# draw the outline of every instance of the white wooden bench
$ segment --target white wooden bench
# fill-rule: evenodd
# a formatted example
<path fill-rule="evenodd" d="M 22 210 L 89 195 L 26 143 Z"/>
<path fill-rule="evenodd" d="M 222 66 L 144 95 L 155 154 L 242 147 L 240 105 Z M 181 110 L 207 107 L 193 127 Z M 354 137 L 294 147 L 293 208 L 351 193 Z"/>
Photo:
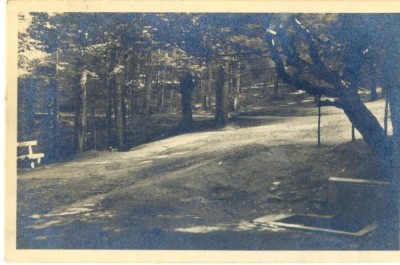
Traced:
<path fill-rule="evenodd" d="M 34 160 L 30 162 L 31 169 L 35 167 L 35 161 L 36 159 L 36 163 L 39 164 L 41 163 L 41 159 L 45 156 L 43 153 L 33 153 L 32 146 L 33 146 L 37 145 L 37 141 L 25 141 L 27 142 L 22 142 L 18 143 L 17 147 L 20 148 L 28 148 L 28 154 L 24 155 L 21 155 L 17 157 L 17 161 L 21 160 L 21 161 L 26 159 L 30 160 Z"/>

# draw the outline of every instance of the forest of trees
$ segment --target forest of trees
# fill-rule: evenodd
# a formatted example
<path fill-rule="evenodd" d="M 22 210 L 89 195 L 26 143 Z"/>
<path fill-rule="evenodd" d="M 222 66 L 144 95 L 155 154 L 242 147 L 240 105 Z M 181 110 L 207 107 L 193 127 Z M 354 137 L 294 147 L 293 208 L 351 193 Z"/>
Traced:
<path fill-rule="evenodd" d="M 151 140 L 154 129 L 149 121 L 156 115 L 175 113 L 182 118 L 177 125 L 182 132 L 192 131 L 194 108 L 214 115 L 216 124 L 226 124 L 230 113 L 238 110 L 243 104 L 242 90 L 258 83 L 259 95 L 275 99 L 284 96 L 278 84 L 282 82 L 293 89 L 303 90 L 313 96 L 329 98 L 321 101 L 320 105 L 331 105 L 341 108 L 376 156 L 396 175 L 399 171 L 400 123 L 400 89 L 399 19 L 398 15 L 385 14 L 255 14 L 89 13 L 20 13 L 19 23 L 29 25 L 19 33 L 18 126 L 18 141 L 37 139 L 45 149 L 47 159 L 53 160 L 87 150 L 106 150 L 112 148 L 127 150 L 131 147 Z M 371 101 L 377 98 L 377 87 L 381 87 L 392 118 L 393 135 L 387 135 L 387 124 L 383 128 L 365 105 L 358 92 L 362 88 L 370 89 Z M 32 59 L 32 51 L 40 51 L 42 55 Z"/>

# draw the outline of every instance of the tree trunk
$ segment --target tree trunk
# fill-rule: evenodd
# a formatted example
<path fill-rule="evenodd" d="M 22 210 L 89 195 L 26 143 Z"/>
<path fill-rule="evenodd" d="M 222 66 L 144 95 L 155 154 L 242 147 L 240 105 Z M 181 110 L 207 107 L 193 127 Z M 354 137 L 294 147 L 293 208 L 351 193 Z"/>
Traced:
<path fill-rule="evenodd" d="M 151 101 L 152 83 L 152 76 L 151 72 L 148 72 L 147 74 L 145 87 L 145 91 L 143 105 L 143 112 L 147 117 L 150 113 Z"/>
<path fill-rule="evenodd" d="M 386 219 L 387 221 L 383 224 L 387 230 L 392 232 L 393 237 L 386 239 L 394 243 L 398 249 L 400 246 L 400 195 L 399 197 L 400 189 L 400 111 L 400 92 L 399 88 L 400 80 L 399 75 L 400 71 L 400 67 L 399 63 L 400 59 L 396 49 L 397 45 L 391 43 L 386 52 L 384 61 L 385 61 L 383 72 L 382 84 L 386 102 L 385 107 L 384 133 L 387 134 L 388 120 L 388 113 L 390 108 L 390 110 L 393 132 L 391 139 L 393 144 L 393 152 L 391 152 L 386 162 L 391 178 L 392 176 L 391 187 L 391 194 L 388 194 L 391 204 L 388 208 L 388 215 Z"/>
<path fill-rule="evenodd" d="M 205 77 L 204 72 L 203 70 L 202 75 L 200 82 L 200 100 L 202 107 L 203 110 L 206 110 L 207 108 L 207 92 L 206 94 L 207 87 L 205 83 Z"/>
<path fill-rule="evenodd" d="M 216 104 L 215 119 L 217 124 L 224 125 L 227 121 L 228 114 L 227 111 L 227 101 L 228 81 L 226 78 L 226 74 L 229 69 L 229 62 L 225 64 L 225 70 L 224 72 L 224 67 L 222 65 L 218 67 L 216 78 Z"/>
<path fill-rule="evenodd" d="M 159 112 L 163 112 L 164 108 L 165 100 L 165 90 L 164 86 L 162 86 L 160 87 L 159 98 Z"/>
<path fill-rule="evenodd" d="M 56 75 L 55 77 L 51 79 L 52 97 L 53 97 L 52 104 L 52 114 L 53 112 L 52 121 L 52 141 L 53 139 L 52 148 L 52 155 L 54 159 L 57 159 L 59 155 L 59 151 L 58 130 L 59 114 L 58 109 L 58 88 L 59 84 L 56 79 L 59 75 L 58 70 L 59 50 L 57 48 L 56 53 L 56 62 L 55 69 Z"/>
<path fill-rule="evenodd" d="M 117 138 L 117 143 L 119 151 L 124 149 L 124 137 L 123 106 L 123 87 L 122 89 L 123 79 L 122 74 L 119 73 L 115 78 L 116 79 L 115 96 L 115 107 Z"/>
<path fill-rule="evenodd" d="M 132 86 L 131 87 L 130 103 L 130 107 L 131 123 L 133 123 L 135 115 L 139 112 L 138 99 L 138 93 L 135 91 L 139 91 L 139 87 L 140 81 L 139 72 L 141 65 L 140 66 L 141 53 L 139 53 L 136 58 L 135 65 L 133 72 L 134 77 Z"/>
<path fill-rule="evenodd" d="M 349 119 L 355 127 L 360 133 L 363 137 L 365 141 L 368 145 L 373 151 L 382 161 L 386 163 L 388 159 L 393 153 L 393 146 L 391 140 L 387 137 L 383 129 L 376 118 L 364 104 L 358 94 L 356 89 L 349 89 L 343 88 L 340 94 L 340 100 L 342 103 L 341 105 L 345 113 Z"/>
<path fill-rule="evenodd" d="M 239 60 L 238 65 L 238 67 L 236 73 L 236 88 L 234 100 L 234 110 L 238 110 L 240 107 L 240 103 L 241 85 L 241 64 Z M 264 84 L 265 86 L 265 81 Z"/>
<path fill-rule="evenodd" d="M 276 66 L 277 74 L 286 82 L 294 86 L 298 89 L 303 89 L 307 92 L 314 95 L 318 92 L 327 96 L 335 96 L 339 98 L 342 107 L 345 113 L 363 137 L 365 141 L 375 154 L 384 162 L 393 154 L 393 146 L 391 141 L 386 136 L 383 129 L 375 117 L 364 104 L 357 92 L 357 87 L 358 75 L 362 60 L 358 57 L 362 57 L 356 50 L 346 47 L 344 58 L 350 61 L 346 61 L 343 76 L 343 80 L 347 80 L 348 85 L 343 85 L 339 82 L 335 82 L 336 89 L 327 89 L 319 86 L 315 86 L 308 82 L 294 78 L 286 72 L 284 64 L 272 39 L 267 33 L 266 38 L 271 52 L 271 56 L 274 61 Z M 340 76 L 336 78 L 340 81 Z"/>
<path fill-rule="evenodd" d="M 164 69 L 162 72 L 162 82 L 159 83 L 161 83 L 159 99 L 159 111 L 162 112 L 164 110 L 165 106 L 165 88 L 166 76 L 166 72 Z"/>
<path fill-rule="evenodd" d="M 112 136 L 112 93 L 112 87 L 111 83 L 112 81 L 110 77 L 106 77 L 106 83 L 108 94 L 107 98 L 106 117 L 107 137 L 107 142 L 108 148 L 112 147 L 113 143 Z"/>
<path fill-rule="evenodd" d="M 113 76 L 112 79 L 112 87 L 111 85 L 112 91 L 113 104 L 112 106 L 114 115 L 114 119 L 112 121 L 112 126 L 117 133 L 117 124 L 118 106 L 118 102 L 119 102 L 117 94 L 117 81 L 115 76 Z M 117 137 L 118 139 L 118 134 Z M 118 146 L 118 143 L 117 144 Z"/>
<path fill-rule="evenodd" d="M 205 105 L 205 110 L 208 110 L 211 106 L 211 93 L 213 85 L 213 74 L 212 67 L 211 63 L 207 63 L 208 71 L 208 82 L 206 90 Z"/>
<path fill-rule="evenodd" d="M 50 155 L 52 159 L 57 159 L 59 154 L 58 132 L 58 115 L 59 117 L 58 108 L 58 83 L 55 79 L 51 79 L 50 81 L 51 97 L 51 111 L 52 113 L 50 117 L 51 117 L 51 130 L 52 146 L 51 155 Z"/>
<path fill-rule="evenodd" d="M 208 93 L 207 91 L 209 88 L 207 82 L 206 84 L 207 73 L 207 69 L 209 66 L 207 61 L 206 64 L 206 68 L 203 72 L 202 70 L 202 77 L 200 82 L 201 96 L 201 101 L 203 111 L 208 109 L 207 102 L 208 98 L 207 100 Z"/>
<path fill-rule="evenodd" d="M 370 92 L 370 101 L 376 101 L 378 99 L 377 92 L 376 82 L 374 80 L 371 85 Z"/>
<path fill-rule="evenodd" d="M 390 208 L 389 229 L 394 237 L 393 240 L 396 245 L 396 249 L 400 247 L 400 88 L 399 90 L 400 82 L 400 56 L 398 52 L 398 47 L 400 43 L 400 39 L 396 34 L 399 27 L 389 28 L 388 36 L 391 40 L 385 43 L 389 45 L 385 48 L 385 54 L 383 72 L 382 84 L 390 111 L 393 132 L 392 136 L 393 148 L 394 149 L 388 162 L 389 167 L 392 178 L 392 189 L 391 200 L 392 204 Z M 387 116 L 386 118 L 386 124 L 387 122 Z"/>
<path fill-rule="evenodd" d="M 229 68 L 228 66 L 229 71 L 227 71 L 227 76 L 226 78 L 228 82 L 228 86 L 227 91 L 228 95 L 227 100 L 228 98 L 228 113 L 234 110 L 234 104 L 235 94 L 236 92 L 234 88 L 233 90 L 233 85 L 234 81 L 233 78 L 234 74 L 233 73 L 233 69 L 232 62 L 229 62 Z"/>
<path fill-rule="evenodd" d="M 356 40 L 352 43 L 345 46 L 343 54 L 344 64 L 344 70 L 341 74 L 334 72 L 326 71 L 323 61 L 319 58 L 318 50 L 309 44 L 310 56 L 318 71 L 315 72 L 317 77 L 322 80 L 328 81 L 336 89 L 316 86 L 305 80 L 300 80 L 295 78 L 286 71 L 285 66 L 270 34 L 265 34 L 271 56 L 275 63 L 277 71 L 283 81 L 314 95 L 318 92 L 327 96 L 331 96 L 339 98 L 340 105 L 351 122 L 363 137 L 367 144 L 384 165 L 387 165 L 389 169 L 396 171 L 389 175 L 392 177 L 392 193 L 387 195 L 392 204 L 388 206 L 388 215 L 383 218 L 382 222 L 386 223 L 382 231 L 388 231 L 395 237 L 390 239 L 399 247 L 399 193 L 400 189 L 399 182 L 399 166 L 398 143 L 393 144 L 396 140 L 386 136 L 385 132 L 374 115 L 368 109 L 362 101 L 358 93 L 358 86 L 360 69 L 365 60 L 363 53 L 366 43 L 361 40 Z M 391 88 L 398 91 L 400 70 L 399 63 L 400 58 L 393 58 L 393 55 L 398 55 L 398 45 L 393 42 L 397 35 L 392 33 L 387 35 L 392 39 L 386 50 L 388 56 L 383 60 L 386 69 L 383 80 L 385 82 L 384 87 Z"/>
<path fill-rule="evenodd" d="M 126 102 L 127 88 L 124 82 L 120 84 L 121 94 L 121 100 L 120 98 L 121 103 L 122 121 L 122 125 L 124 132 L 126 129 L 126 121 L 127 111 Z"/>
<path fill-rule="evenodd" d="M 91 108 L 91 122 L 92 132 L 93 146 L 94 150 L 97 150 L 97 146 L 96 131 L 96 119 L 95 115 L 96 101 L 95 91 L 93 83 L 92 84 L 92 91 Z"/>
<path fill-rule="evenodd" d="M 192 92 L 194 88 L 193 78 L 191 74 L 189 72 L 185 73 L 184 73 L 180 80 L 181 103 L 182 107 L 182 117 L 181 128 L 186 131 L 190 131 L 192 126 L 193 121 L 192 116 Z"/>
<path fill-rule="evenodd" d="M 174 111 L 175 110 L 174 105 L 175 101 L 174 103 L 175 94 L 175 90 L 173 89 L 171 89 L 170 92 L 170 107 L 169 107 L 171 111 Z"/>
<path fill-rule="evenodd" d="M 393 228 L 393 232 L 397 237 L 397 247 L 400 246 L 400 212 L 400 178 L 400 92 L 397 85 L 396 87 L 392 87 L 391 91 L 389 93 L 390 100 L 389 102 L 390 106 L 392 123 L 393 131 L 393 137 L 394 151 L 392 164 L 393 184 L 393 193 L 392 198 L 395 203 L 393 207 L 394 208 L 393 213 L 396 226 Z"/>
<path fill-rule="evenodd" d="M 132 122 L 134 117 L 135 111 L 135 90 L 133 85 L 130 90 L 131 90 L 130 93 L 130 118 Z"/>
<path fill-rule="evenodd" d="M 79 144 L 80 150 L 83 151 L 85 150 L 86 139 L 87 123 L 87 91 L 86 82 L 83 86 L 82 84 L 82 96 L 81 94 L 82 100 L 81 99 L 82 104 L 82 108 L 81 123 L 81 128 L 80 135 L 79 140 L 80 138 Z"/>
<path fill-rule="evenodd" d="M 31 78 L 18 78 L 18 102 L 17 111 L 18 109 L 17 117 L 18 115 L 17 124 L 18 122 L 17 129 L 17 141 L 23 141 L 32 140 L 34 136 L 34 108 L 36 97 L 36 81 Z"/>
<path fill-rule="evenodd" d="M 86 89 L 87 77 L 87 72 L 83 70 L 82 76 L 80 82 L 80 86 L 77 92 L 76 100 L 75 115 L 75 136 L 77 148 L 77 152 L 83 152 L 85 149 L 86 138 L 87 122 L 87 110 L 86 106 L 87 102 L 87 93 Z"/>
<path fill-rule="evenodd" d="M 26 104 L 25 109 L 25 127 L 24 125 L 25 131 L 24 129 L 26 140 L 30 140 L 34 133 L 34 123 L 35 125 L 34 109 L 36 98 L 36 80 L 32 79 L 28 78 L 30 79 L 26 79 L 26 86 L 24 87 L 25 91 L 25 100 Z"/>
<path fill-rule="evenodd" d="M 275 74 L 274 83 L 274 99 L 278 99 L 279 82 L 278 76 L 279 75 Z"/>
<path fill-rule="evenodd" d="M 153 72 L 151 68 L 151 56 L 149 55 L 147 59 L 145 83 L 145 87 L 143 103 L 143 120 L 142 124 L 143 128 L 142 132 L 142 139 L 145 143 L 147 140 L 148 135 L 147 131 L 147 127 L 148 119 L 150 114 L 151 98 L 152 90 Z"/>

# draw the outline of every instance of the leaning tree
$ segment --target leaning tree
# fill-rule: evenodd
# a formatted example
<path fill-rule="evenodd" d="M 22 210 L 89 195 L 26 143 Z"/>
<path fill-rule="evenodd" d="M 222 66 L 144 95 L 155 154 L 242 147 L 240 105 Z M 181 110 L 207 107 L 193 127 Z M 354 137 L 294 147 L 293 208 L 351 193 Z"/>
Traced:
<path fill-rule="evenodd" d="M 267 30 L 265 36 L 272 58 L 275 63 L 278 76 L 287 83 L 312 95 L 318 96 L 323 95 L 336 99 L 322 104 L 333 105 L 342 109 L 353 125 L 361 134 L 365 142 L 386 168 L 390 175 L 391 180 L 390 205 L 390 216 L 386 216 L 387 225 L 393 232 L 394 242 L 399 242 L 399 231 L 400 153 L 400 88 L 400 56 L 399 51 L 400 39 L 398 35 L 399 25 L 399 15 L 370 15 L 343 14 L 339 15 L 299 15 L 269 16 L 265 18 L 265 26 Z M 393 134 L 388 135 L 377 119 L 366 106 L 363 102 L 358 92 L 361 82 L 361 68 L 371 62 L 371 57 L 383 64 L 378 66 L 382 72 L 382 80 L 379 80 L 386 92 L 391 111 Z"/>
<path fill-rule="evenodd" d="M 399 56 L 395 45 L 383 47 L 385 52 L 381 53 L 384 58 L 385 78 L 381 81 L 388 93 L 392 112 L 393 136 L 387 136 L 377 119 L 366 106 L 363 102 L 358 92 L 360 83 L 360 70 L 366 61 L 367 55 L 372 49 L 379 50 L 385 41 L 377 42 L 379 38 L 383 39 L 389 36 L 397 37 L 389 32 L 391 21 L 397 17 L 363 16 L 359 15 L 319 16 L 319 20 L 324 20 L 324 28 L 313 28 L 310 24 L 310 20 L 296 15 L 267 17 L 267 31 L 265 38 L 272 58 L 275 63 L 278 76 L 285 82 L 312 95 L 323 95 L 336 99 L 332 102 L 322 102 L 341 108 L 355 127 L 361 134 L 368 145 L 376 156 L 390 168 L 394 167 L 398 151 L 399 126 L 398 111 L 398 84 L 399 68 L 396 60 Z M 379 24 L 382 29 L 376 29 Z"/>

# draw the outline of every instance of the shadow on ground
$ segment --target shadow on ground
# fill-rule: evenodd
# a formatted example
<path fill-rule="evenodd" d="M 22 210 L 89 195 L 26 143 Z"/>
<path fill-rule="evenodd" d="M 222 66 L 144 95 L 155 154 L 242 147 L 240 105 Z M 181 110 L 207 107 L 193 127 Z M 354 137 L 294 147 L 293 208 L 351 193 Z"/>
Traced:
<path fill-rule="evenodd" d="M 314 117 L 306 117 L 293 122 L 291 117 L 270 116 L 268 110 L 259 109 L 250 116 L 239 114 L 231 119 L 227 126 L 217 128 L 209 116 L 194 123 L 194 132 L 143 145 L 128 152 L 86 152 L 69 161 L 36 169 L 18 172 L 17 247 L 23 249 L 194 249 L 225 250 L 363 250 L 398 249 L 390 226 L 397 223 L 384 219 L 378 230 L 362 238 L 347 237 L 285 229 L 258 222 L 261 217 L 280 214 L 327 214 L 327 179 L 331 176 L 359 178 L 378 178 L 387 174 L 378 167 L 365 143 L 361 140 L 350 142 L 341 138 L 332 144 L 324 144 L 318 148 L 315 141 Z M 335 122 L 335 131 L 329 130 L 331 139 L 349 130 L 346 124 L 339 126 L 336 117 L 326 117 L 327 122 Z M 308 106 L 296 115 L 302 115 L 314 111 Z M 256 125 L 273 125 L 260 127 Z"/>
<path fill-rule="evenodd" d="M 398 250 L 398 243 L 393 241 L 393 236 L 388 237 L 387 233 L 380 231 L 362 238 L 330 235 L 319 233 L 312 233 L 289 230 L 272 232 L 267 230 L 261 231 L 254 230 L 246 231 L 234 231 L 230 230 L 190 233 L 186 232 L 166 231 L 162 228 L 158 227 L 146 229 L 142 229 L 133 226 L 126 230 L 118 231 L 112 231 L 105 229 L 99 224 L 92 224 L 79 221 L 75 221 L 67 225 L 63 225 L 51 228 L 35 230 L 31 229 L 21 229 L 16 243 L 18 249 L 123 249 L 174 250 L 299 250 Z"/>

